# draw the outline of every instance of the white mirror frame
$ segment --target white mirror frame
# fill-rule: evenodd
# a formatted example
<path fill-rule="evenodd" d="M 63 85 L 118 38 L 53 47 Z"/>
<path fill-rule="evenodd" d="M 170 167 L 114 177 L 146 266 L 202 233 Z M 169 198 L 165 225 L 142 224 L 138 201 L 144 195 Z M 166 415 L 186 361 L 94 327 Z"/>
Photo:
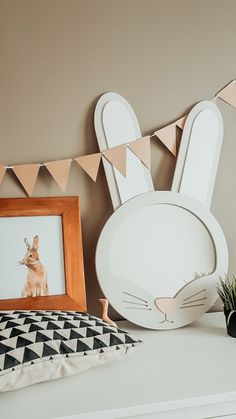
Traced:
<path fill-rule="evenodd" d="M 96 270 L 100 285 L 104 293 L 114 308 L 123 316 L 132 322 L 141 326 L 160 330 L 177 328 L 185 325 L 199 317 L 202 313 L 206 312 L 217 299 L 216 286 L 219 277 L 226 274 L 228 267 L 228 252 L 225 237 L 215 217 L 198 202 L 179 193 L 157 191 L 144 194 L 132 199 L 118 209 L 110 218 L 104 227 L 98 241 L 96 253 Z M 146 274 L 143 278 L 143 284 L 136 282 L 134 262 L 136 255 L 131 245 L 129 249 L 129 254 L 125 255 L 124 248 L 129 234 L 129 244 L 132 232 L 126 230 L 125 234 L 120 236 L 120 231 L 124 233 L 123 223 L 127 220 L 131 220 L 140 209 L 161 205 L 171 206 L 177 212 L 181 208 L 201 222 L 206 229 L 212 241 L 215 252 L 210 263 L 215 266 L 214 271 L 194 279 L 194 271 L 188 282 L 174 293 L 159 294 L 160 286 L 167 279 L 163 276 L 157 276 L 154 282 L 152 273 L 146 265 Z M 186 252 L 186 259 L 192 256 L 187 254 L 188 250 L 182 243 L 182 238 L 180 234 L 179 243 L 175 253 L 166 253 L 162 259 L 158 259 L 158 251 L 156 255 L 156 263 L 168 267 L 171 263 L 176 269 L 176 274 L 184 277 L 185 267 L 181 266 L 183 259 L 182 251 Z M 173 302 L 173 308 L 169 311 L 164 309 L 160 310 L 156 302 L 157 299 L 169 300 L 168 304 Z M 140 244 L 147 238 L 139 235 L 140 223 L 133 233 L 133 246 L 136 246 L 138 240 Z M 150 240 L 151 246 L 159 241 L 154 228 L 150 233 Z M 142 246 L 142 264 L 148 259 L 149 248 Z M 117 277 L 117 271 L 113 272 L 113 267 L 119 264 L 122 266 L 123 277 Z M 161 220 L 163 228 L 168 229 L 169 222 L 168 215 Z M 115 241 L 115 255 L 113 251 L 114 239 L 118 235 L 120 242 Z M 154 291 L 150 292 L 149 281 L 153 281 L 150 288 Z M 150 220 L 154 225 L 156 217 Z M 157 244 L 157 248 L 162 245 L 162 241 Z M 199 296 L 192 299 L 188 299 L 195 295 Z M 129 274 L 133 268 L 133 275 Z M 186 303 L 192 303 L 191 307 Z M 131 310 L 132 304 L 135 309 Z"/>

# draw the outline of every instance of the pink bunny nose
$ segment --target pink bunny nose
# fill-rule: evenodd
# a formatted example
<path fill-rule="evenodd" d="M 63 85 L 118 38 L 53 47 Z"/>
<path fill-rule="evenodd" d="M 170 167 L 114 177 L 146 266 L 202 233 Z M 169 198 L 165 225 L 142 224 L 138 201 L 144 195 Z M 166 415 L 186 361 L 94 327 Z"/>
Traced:
<path fill-rule="evenodd" d="M 155 304 L 159 310 L 160 311 L 164 314 L 168 314 L 172 309 L 175 303 L 175 302 L 174 298 L 166 297 L 162 297 L 164 298 L 156 298 L 155 300 Z"/>

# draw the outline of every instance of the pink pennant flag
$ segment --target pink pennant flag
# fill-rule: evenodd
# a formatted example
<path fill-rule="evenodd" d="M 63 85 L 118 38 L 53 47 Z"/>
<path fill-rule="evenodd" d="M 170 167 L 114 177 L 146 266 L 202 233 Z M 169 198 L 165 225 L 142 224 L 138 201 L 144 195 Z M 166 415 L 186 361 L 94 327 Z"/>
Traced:
<path fill-rule="evenodd" d="M 45 165 L 47 169 L 52 176 L 63 192 L 65 192 L 68 180 L 70 168 L 72 160 L 70 159 L 65 159 L 63 160 L 47 162 L 46 161 Z"/>
<path fill-rule="evenodd" d="M 185 115 L 179 119 L 175 122 L 176 126 L 180 128 L 182 131 L 183 129 L 188 115 Z"/>
<path fill-rule="evenodd" d="M 174 156 L 176 156 L 177 152 L 176 139 L 176 122 L 169 125 L 154 132 L 154 133 L 161 141 Z"/>
<path fill-rule="evenodd" d="M 32 196 L 34 188 L 38 174 L 40 166 L 40 164 L 28 164 L 26 165 L 17 165 L 12 167 L 12 169 L 14 173 L 15 174 L 30 198 Z"/>
<path fill-rule="evenodd" d="M 0 165 L 0 184 L 1 184 L 5 174 L 6 170 L 6 168 L 4 166 Z"/>
<path fill-rule="evenodd" d="M 126 147 L 125 145 L 121 145 L 121 146 L 114 147 L 106 150 L 102 153 L 105 158 L 124 176 L 126 176 Z"/>
<path fill-rule="evenodd" d="M 232 81 L 224 88 L 219 92 L 218 92 L 216 96 L 218 97 L 235 108 L 236 108 L 236 81 Z"/>
<path fill-rule="evenodd" d="M 75 160 L 88 175 L 92 178 L 95 183 L 96 181 L 98 172 L 101 159 L 101 153 L 96 153 L 88 155 L 87 155 L 76 158 L 75 159 Z"/>
<path fill-rule="evenodd" d="M 129 144 L 129 148 L 144 164 L 149 170 L 151 166 L 150 141 L 150 135 L 141 138 L 134 141 Z"/>

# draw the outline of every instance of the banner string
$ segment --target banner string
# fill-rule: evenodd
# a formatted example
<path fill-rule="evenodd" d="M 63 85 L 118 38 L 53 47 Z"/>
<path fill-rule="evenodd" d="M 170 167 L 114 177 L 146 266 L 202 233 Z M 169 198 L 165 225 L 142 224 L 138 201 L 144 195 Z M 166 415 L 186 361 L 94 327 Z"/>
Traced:
<path fill-rule="evenodd" d="M 145 145 L 147 140 L 155 137 L 164 144 L 169 151 L 176 157 L 176 127 L 183 129 L 187 114 L 175 121 L 156 130 L 152 133 L 140 138 L 132 140 L 128 143 L 99 152 L 80 156 L 73 158 L 63 159 L 46 162 L 9 165 L 0 165 L 0 185 L 7 170 L 13 170 L 19 181 L 24 185 L 32 173 L 37 171 L 36 178 L 40 167 L 47 167 L 48 171 L 52 174 L 55 180 L 61 183 L 62 181 L 62 172 L 64 177 L 68 177 L 68 173 L 71 162 L 76 161 L 83 170 L 96 182 L 96 178 L 102 156 L 103 157 L 116 167 L 115 160 L 111 162 L 111 155 L 108 159 L 108 152 L 121 147 L 128 148 L 136 154 L 140 161 L 145 162 L 144 153 L 147 157 L 147 149 Z M 234 79 L 217 92 L 211 100 L 219 99 L 226 103 L 232 107 L 236 108 L 236 80 Z M 136 144 L 141 141 L 143 149 L 140 148 L 140 142 L 139 145 L 138 154 L 134 149 Z M 123 157 L 121 153 L 117 159 L 116 155 L 116 162 Z M 149 147 L 148 151 L 150 157 L 150 140 L 147 147 Z M 28 169 L 28 175 L 25 173 Z M 54 176 L 52 173 L 53 170 Z"/>

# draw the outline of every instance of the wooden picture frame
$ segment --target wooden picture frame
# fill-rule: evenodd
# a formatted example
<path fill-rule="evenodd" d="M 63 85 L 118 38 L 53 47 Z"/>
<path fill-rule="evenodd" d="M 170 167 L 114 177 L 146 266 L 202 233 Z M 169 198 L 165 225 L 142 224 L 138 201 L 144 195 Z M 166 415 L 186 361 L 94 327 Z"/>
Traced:
<path fill-rule="evenodd" d="M 8 217 L 31 217 L 59 216 L 61 220 L 61 233 L 63 249 L 62 250 L 62 264 L 64 263 L 65 294 L 50 295 L 2 299 L 0 294 L 0 310 L 63 310 L 86 311 L 86 303 L 84 273 L 81 231 L 79 197 L 51 197 L 49 198 L 4 198 L 0 199 L 0 222 L 3 217 L 5 221 L 9 223 Z M 22 218 L 16 221 L 20 221 L 25 219 Z"/>

